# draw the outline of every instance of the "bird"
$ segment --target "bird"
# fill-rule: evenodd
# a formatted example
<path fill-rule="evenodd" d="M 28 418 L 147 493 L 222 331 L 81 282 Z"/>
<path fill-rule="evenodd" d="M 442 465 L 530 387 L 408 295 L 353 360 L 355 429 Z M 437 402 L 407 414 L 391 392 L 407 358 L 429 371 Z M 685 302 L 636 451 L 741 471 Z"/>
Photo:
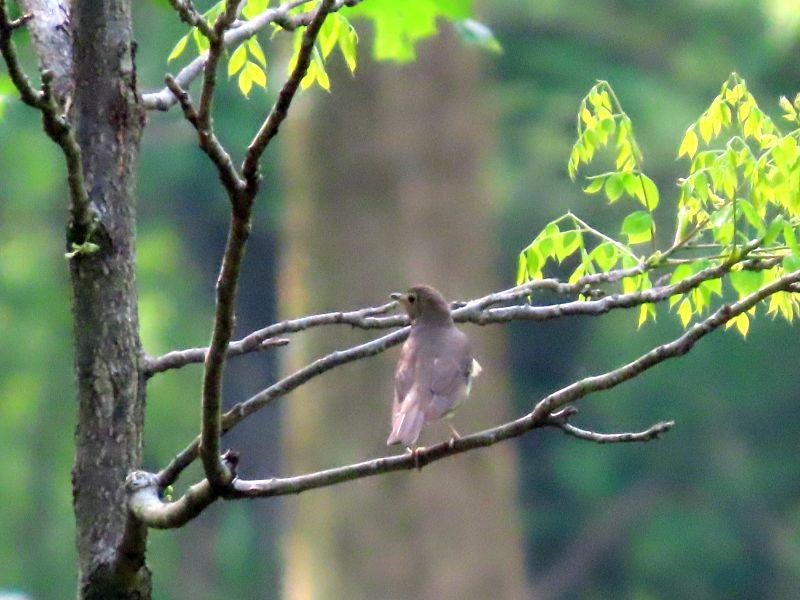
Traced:
<path fill-rule="evenodd" d="M 416 285 L 404 293 L 391 293 L 391 298 L 399 302 L 412 321 L 410 333 L 402 348 L 395 372 L 390 434 L 386 445 L 402 444 L 414 452 L 418 438 L 424 424 L 445 418 L 453 434 L 452 443 L 461 436 L 448 420 L 469 395 L 472 381 L 482 370 L 480 364 L 473 357 L 468 337 L 455 326 L 448 303 L 438 291 L 428 285 Z"/>

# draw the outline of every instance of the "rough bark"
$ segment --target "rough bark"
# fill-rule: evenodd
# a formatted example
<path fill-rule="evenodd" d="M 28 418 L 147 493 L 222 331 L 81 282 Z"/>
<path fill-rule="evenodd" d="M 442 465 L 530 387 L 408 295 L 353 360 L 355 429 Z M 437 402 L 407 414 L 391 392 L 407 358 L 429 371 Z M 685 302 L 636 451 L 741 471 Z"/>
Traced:
<path fill-rule="evenodd" d="M 491 124 L 482 117 L 478 62 L 449 38 L 427 43 L 418 64 L 405 68 L 361 62 L 355 79 L 340 71 L 332 75 L 335 103 L 320 94 L 301 131 L 295 129 L 285 138 L 289 186 L 285 227 L 288 232 L 281 291 L 288 316 L 337 308 L 380 304 L 392 292 L 415 283 L 430 283 L 454 299 L 467 298 L 496 287 L 491 206 L 481 175 L 486 142 L 491 141 Z M 310 493 L 286 502 L 292 519 L 286 534 L 285 598 L 522 598 L 524 577 L 515 496 L 515 455 L 510 446 L 413 472 L 387 476 Z M 396 352 L 330 372 L 285 400 L 285 472 L 300 473 L 385 453 L 389 424 L 392 370 Z M 509 414 L 505 399 L 500 332 L 466 327 L 486 372 L 453 423 L 464 433 L 499 422 Z M 325 352 L 351 343 L 321 331 L 308 333 L 288 347 L 294 369 Z M 448 438 L 447 427 L 434 425 L 423 432 L 422 445 Z M 288 127 L 298 126 L 299 110 Z"/>
<path fill-rule="evenodd" d="M 118 555 L 117 548 L 125 530 L 127 513 L 124 481 L 128 472 L 140 466 L 144 409 L 144 388 L 135 278 L 135 223 L 134 178 L 144 114 L 137 97 L 130 0 L 108 0 L 92 2 L 74 2 L 72 11 L 74 96 L 71 115 L 82 154 L 83 172 L 91 204 L 98 221 L 87 230 L 73 226 L 68 229 L 68 243 L 81 243 L 87 238 L 100 247 L 95 253 L 75 255 L 70 262 L 73 297 L 74 336 L 78 410 L 73 488 L 79 562 L 79 596 L 83 598 L 150 598 L 150 580 L 142 552 Z M 133 536 L 138 542 L 131 545 L 143 551 L 144 529 Z"/>

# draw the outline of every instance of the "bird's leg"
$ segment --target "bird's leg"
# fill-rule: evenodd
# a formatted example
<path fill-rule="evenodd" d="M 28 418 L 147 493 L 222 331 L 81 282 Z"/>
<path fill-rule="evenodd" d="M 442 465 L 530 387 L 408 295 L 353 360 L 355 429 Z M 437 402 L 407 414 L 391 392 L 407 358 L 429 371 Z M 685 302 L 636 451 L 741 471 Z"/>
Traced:
<path fill-rule="evenodd" d="M 449 443 L 451 448 L 454 446 L 455 441 L 461 438 L 460 434 L 459 433 L 455 428 L 450 421 L 446 421 L 446 423 L 450 430 L 451 430 L 452 436 Z"/>

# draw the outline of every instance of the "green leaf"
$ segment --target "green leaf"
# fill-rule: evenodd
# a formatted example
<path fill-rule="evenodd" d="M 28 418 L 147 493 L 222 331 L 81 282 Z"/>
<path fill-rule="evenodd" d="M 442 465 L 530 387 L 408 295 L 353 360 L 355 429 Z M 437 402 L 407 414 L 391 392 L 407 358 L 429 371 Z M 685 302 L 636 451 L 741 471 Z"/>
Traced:
<path fill-rule="evenodd" d="M 238 46 L 229 59 L 227 72 L 229 78 L 234 75 L 242 69 L 247 61 L 247 51 L 244 43 Z"/>
<path fill-rule="evenodd" d="M 688 298 L 682 301 L 679 306 L 677 311 L 682 325 L 685 328 L 690 322 L 693 311 L 691 303 Z"/>
<path fill-rule="evenodd" d="M 753 271 L 741 270 L 730 273 L 730 281 L 732 286 L 739 296 L 741 298 L 750 294 L 756 291 L 762 286 L 765 274 L 761 271 Z"/>
<path fill-rule="evenodd" d="M 265 71 L 260 66 L 253 62 L 247 61 L 245 68 L 249 72 L 248 75 L 253 83 L 265 89 L 267 84 L 267 77 Z"/>
<path fill-rule="evenodd" d="M 207 51 L 210 46 L 208 40 L 196 27 L 191 30 L 191 34 L 199 53 L 203 53 Z"/>
<path fill-rule="evenodd" d="M 250 73 L 249 69 L 244 68 L 240 71 L 238 79 L 238 86 L 240 90 L 245 97 L 248 97 L 250 92 L 252 88 L 253 82 Z"/>
<path fill-rule="evenodd" d="M 517 271 L 516 276 L 516 281 L 515 285 L 519 286 L 520 285 L 528 281 L 527 264 L 526 256 L 524 251 L 519 254 L 518 259 Z"/>
<path fill-rule="evenodd" d="M 561 236 L 560 244 L 556 250 L 556 257 L 559 261 L 563 261 L 567 257 L 574 253 L 581 245 L 582 241 L 581 233 L 577 231 L 566 231 Z"/>
<path fill-rule="evenodd" d="M 416 56 L 416 46 L 420 41 L 437 34 L 437 19 L 442 18 L 453 21 L 466 19 L 471 17 L 472 0 L 404 0 L 401 4 L 395 0 L 371 0 L 348 8 L 346 15 L 350 18 L 368 18 L 374 23 L 373 54 L 377 60 L 389 60 L 402 63 L 414 60 Z"/>
<path fill-rule="evenodd" d="M 167 59 L 167 62 L 170 62 L 178 57 L 182 54 L 186 47 L 190 34 L 190 32 L 180 38 L 174 47 L 171 51 Z"/>
<path fill-rule="evenodd" d="M 257 38 L 254 36 L 249 39 L 247 43 L 248 49 L 250 53 L 265 70 L 267 66 L 267 60 L 262 48 Z"/>
<path fill-rule="evenodd" d="M 583 190 L 588 194 L 593 194 L 599 192 L 603 188 L 604 182 L 604 177 L 600 176 L 592 179 L 588 185 Z"/>
<path fill-rule="evenodd" d="M 699 141 L 697 135 L 694 130 L 694 126 L 691 126 L 687 131 L 682 141 L 678 151 L 678 159 L 685 154 L 689 159 L 693 158 L 697 151 Z"/>
<path fill-rule="evenodd" d="M 268 5 L 268 0 L 248 0 L 247 1 L 242 11 L 243 16 L 248 20 L 253 18 L 259 14 L 267 9 Z"/>
<path fill-rule="evenodd" d="M 342 30 L 338 38 L 339 47 L 342 55 L 351 73 L 354 73 L 356 66 L 356 49 L 358 41 L 358 37 L 356 31 L 345 17 L 338 12 L 336 16 L 341 22 Z"/>
<path fill-rule="evenodd" d="M 652 239 L 652 230 L 654 223 L 651 214 L 645 211 L 635 211 L 627 216 L 624 220 L 621 229 L 621 233 L 628 236 L 628 240 L 630 244 L 634 244 L 646 242 Z"/>
<path fill-rule="evenodd" d="M 658 206 L 659 200 L 659 193 L 657 188 L 653 181 L 647 176 L 641 173 L 639 177 L 641 180 L 641 187 L 642 191 L 640 196 L 637 192 L 637 196 L 641 203 L 651 212 Z"/>
<path fill-rule="evenodd" d="M 768 226 L 764 237 L 763 246 L 771 246 L 777 239 L 778 235 L 782 232 L 786 221 L 781 215 L 777 215 Z"/>
<path fill-rule="evenodd" d="M 533 278 L 540 271 L 544 261 L 535 248 L 529 248 L 526 252 L 525 251 L 528 277 Z"/>
<path fill-rule="evenodd" d="M 316 79 L 319 85 L 326 91 L 330 91 L 330 82 L 329 77 L 326 71 L 323 58 L 315 46 L 313 54 L 313 61 L 316 66 Z"/>
<path fill-rule="evenodd" d="M 327 18 L 324 22 L 318 36 L 319 44 L 323 58 L 327 58 L 336 45 L 340 34 L 341 22 L 339 19 Z"/>
<path fill-rule="evenodd" d="M 593 249 L 590 256 L 594 261 L 602 272 L 607 272 L 614 268 L 619 258 L 620 251 L 615 245 L 610 242 L 603 242 Z"/>
<path fill-rule="evenodd" d="M 782 262 L 782 266 L 787 273 L 794 272 L 800 270 L 800 256 L 792 255 L 788 255 L 783 258 Z"/>
<path fill-rule="evenodd" d="M 798 244 L 794 228 L 788 223 L 784 225 L 783 232 L 784 239 L 787 245 L 790 249 L 792 253 L 795 257 L 800 257 L 800 248 Z"/>
<path fill-rule="evenodd" d="M 605 182 L 605 192 L 611 204 L 620 198 L 624 191 L 624 185 L 620 174 L 616 173 L 608 176 Z"/>
<path fill-rule="evenodd" d="M 465 43 L 476 46 L 482 49 L 493 53 L 500 54 L 503 50 L 501 45 L 490 28 L 476 20 L 472 19 L 465 19 L 454 24 L 455 30 L 459 36 Z"/>
<path fill-rule="evenodd" d="M 679 282 L 689 277 L 694 274 L 694 271 L 691 264 L 681 264 L 676 267 L 671 276 L 670 280 L 670 284 L 674 284 Z"/>

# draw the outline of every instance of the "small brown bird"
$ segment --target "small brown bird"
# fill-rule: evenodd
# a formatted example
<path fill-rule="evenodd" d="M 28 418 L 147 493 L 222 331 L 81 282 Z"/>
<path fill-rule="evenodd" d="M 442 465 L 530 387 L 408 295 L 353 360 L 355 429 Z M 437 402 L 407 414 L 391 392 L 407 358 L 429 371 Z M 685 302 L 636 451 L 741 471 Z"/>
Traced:
<path fill-rule="evenodd" d="M 467 336 L 454 325 L 448 303 L 438 291 L 428 286 L 421 285 L 410 288 L 405 294 L 391 294 L 392 298 L 399 301 L 411 319 L 411 332 L 403 347 L 395 372 L 394 397 L 392 411 L 392 430 L 387 441 L 387 445 L 402 444 L 409 448 L 414 446 L 425 423 L 444 418 L 449 418 L 469 394 L 472 379 L 480 373 L 481 367 L 473 357 Z M 455 438 L 459 437 L 458 432 L 447 422 Z"/>

